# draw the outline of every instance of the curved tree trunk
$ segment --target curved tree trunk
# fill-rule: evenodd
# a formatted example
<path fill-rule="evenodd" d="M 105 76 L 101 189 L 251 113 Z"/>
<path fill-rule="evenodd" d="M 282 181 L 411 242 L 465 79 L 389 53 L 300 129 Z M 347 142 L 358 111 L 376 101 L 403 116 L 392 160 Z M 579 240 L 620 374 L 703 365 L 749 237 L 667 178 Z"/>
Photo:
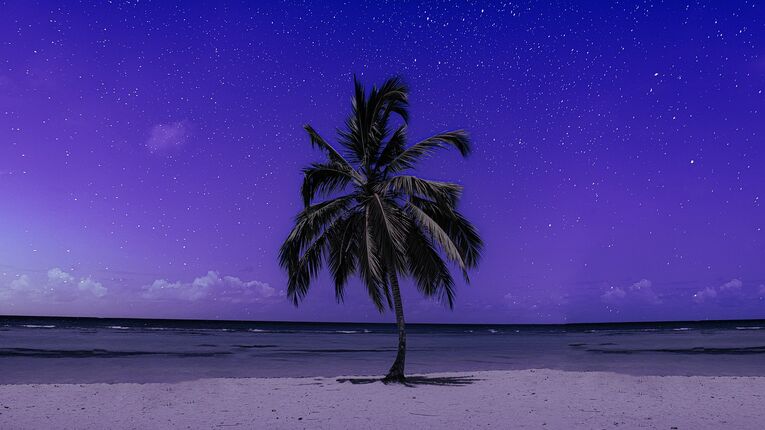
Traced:
<path fill-rule="evenodd" d="M 392 292 L 398 332 L 398 350 L 396 358 L 386 377 L 384 378 L 384 382 L 405 382 L 405 367 L 406 341 L 405 322 L 402 301 L 396 273 L 392 272 L 390 276 L 390 284 Z"/>

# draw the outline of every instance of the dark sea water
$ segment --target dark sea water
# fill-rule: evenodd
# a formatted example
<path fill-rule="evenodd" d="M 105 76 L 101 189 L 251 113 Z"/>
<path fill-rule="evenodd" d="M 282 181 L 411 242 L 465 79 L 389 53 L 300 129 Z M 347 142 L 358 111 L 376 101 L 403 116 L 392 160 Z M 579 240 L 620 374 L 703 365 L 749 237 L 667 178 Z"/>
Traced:
<path fill-rule="evenodd" d="M 288 323 L 110 319 L 0 317 L 0 384 L 20 383 L 167 382 L 216 377 L 249 377 L 383 375 L 395 356 L 396 337 L 393 325 L 366 324 Z M 408 372 L 430 372 L 543 368 L 582 371 L 609 371 L 637 375 L 765 375 L 765 320 L 743 321 L 556 325 L 409 325 Z"/>

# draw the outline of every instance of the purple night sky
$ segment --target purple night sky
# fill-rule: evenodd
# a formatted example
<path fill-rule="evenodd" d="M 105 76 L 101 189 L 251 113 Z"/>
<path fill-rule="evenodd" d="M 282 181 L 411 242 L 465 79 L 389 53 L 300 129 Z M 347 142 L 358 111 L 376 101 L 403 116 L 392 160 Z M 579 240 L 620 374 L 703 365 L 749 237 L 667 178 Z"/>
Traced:
<path fill-rule="evenodd" d="M 284 298 L 286 276 L 277 264 L 277 251 L 300 207 L 300 167 L 323 156 L 312 148 L 301 126 L 308 121 L 328 138 L 349 112 L 353 73 L 369 86 L 397 73 L 411 85 L 411 138 L 464 127 L 472 134 L 475 151 L 466 161 L 447 151 L 432 158 L 420 171 L 425 178 L 454 180 L 466 186 L 461 209 L 477 225 L 486 243 L 485 256 L 469 287 L 459 282 L 455 311 L 419 297 L 411 287 L 405 297 L 406 318 L 413 322 L 561 322 L 765 317 L 765 119 L 765 5 L 756 1 L 694 2 L 556 2 L 555 6 L 531 2 L 408 3 L 394 2 L 201 2 L 179 6 L 157 1 L 69 2 L 0 1 L 0 314 L 288 320 L 392 321 L 392 314 L 378 315 L 358 282 L 351 283 L 345 305 L 336 305 L 326 275 L 315 284 L 304 305 L 297 309 Z"/>

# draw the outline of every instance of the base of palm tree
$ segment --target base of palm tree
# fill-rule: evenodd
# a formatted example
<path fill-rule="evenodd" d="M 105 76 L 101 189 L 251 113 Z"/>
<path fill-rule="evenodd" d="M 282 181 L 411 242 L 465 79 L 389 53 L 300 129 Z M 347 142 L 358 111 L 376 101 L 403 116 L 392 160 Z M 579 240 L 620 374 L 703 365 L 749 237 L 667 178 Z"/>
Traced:
<path fill-rule="evenodd" d="M 383 383 L 406 383 L 406 379 L 404 369 L 404 355 L 402 351 L 399 351 L 399 353 L 388 373 L 382 380 Z"/>
<path fill-rule="evenodd" d="M 398 383 L 403 384 L 407 384 L 407 380 L 404 374 L 399 374 L 395 375 L 389 374 L 381 380 L 385 384 Z"/>

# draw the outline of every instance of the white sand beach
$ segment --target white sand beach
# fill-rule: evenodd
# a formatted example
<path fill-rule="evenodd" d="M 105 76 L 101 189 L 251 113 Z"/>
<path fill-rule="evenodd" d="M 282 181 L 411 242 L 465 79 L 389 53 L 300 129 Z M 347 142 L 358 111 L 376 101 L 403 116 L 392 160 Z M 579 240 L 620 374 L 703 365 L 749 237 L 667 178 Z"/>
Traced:
<path fill-rule="evenodd" d="M 677 429 L 762 429 L 765 418 L 765 377 L 632 376 L 600 372 L 571 372 L 552 370 L 527 370 L 523 371 L 492 371 L 427 375 L 428 381 L 475 379 L 466 385 L 416 384 L 412 387 L 374 383 L 355 384 L 332 378 L 208 379 L 178 383 L 60 384 L 0 385 L 0 429 L 19 429 L 211 429 L 215 428 L 304 429 L 412 428 L 423 429 L 467 428 L 600 429 L 616 428 Z"/>

